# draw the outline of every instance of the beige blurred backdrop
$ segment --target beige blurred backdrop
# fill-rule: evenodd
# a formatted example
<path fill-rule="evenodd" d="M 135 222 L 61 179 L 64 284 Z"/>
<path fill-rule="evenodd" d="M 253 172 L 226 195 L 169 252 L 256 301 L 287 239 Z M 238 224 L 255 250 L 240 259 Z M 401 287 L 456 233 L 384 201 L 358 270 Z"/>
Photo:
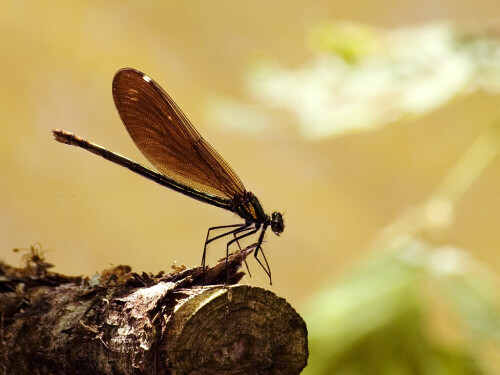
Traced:
<path fill-rule="evenodd" d="M 40 242 L 48 251 L 47 258 L 61 273 L 90 275 L 113 264 L 130 264 L 136 272 L 167 270 L 174 261 L 191 266 L 199 264 L 207 227 L 240 222 L 237 216 L 182 196 L 86 152 L 54 142 L 50 129 L 63 128 L 140 162 L 147 163 L 132 142 L 116 114 L 111 95 L 111 80 L 117 69 L 131 66 L 148 74 L 166 89 L 202 134 L 234 168 L 248 189 L 256 194 L 267 211 L 285 211 L 286 228 L 281 238 L 268 233 L 265 248 L 273 273 L 273 290 L 299 307 L 309 294 L 331 277 L 346 270 L 367 253 L 366 248 L 380 231 L 411 207 L 425 200 L 478 134 L 498 118 L 499 98 L 481 93 L 459 98 L 427 116 L 354 136 L 343 136 L 314 142 L 303 139 L 288 124 L 264 137 L 248 137 L 237 132 L 221 131 L 206 115 L 211 96 L 222 94 L 245 100 L 243 79 L 249 60 L 263 55 L 293 69 L 312 57 L 306 34 L 315 25 L 326 20 L 347 20 L 387 28 L 415 25 L 442 19 L 465 25 L 483 24 L 500 13 L 499 1 L 432 0 L 364 1 L 212 1 L 89 2 L 3 1 L 0 6 L 0 258 L 17 266 L 21 257 L 11 250 Z M 500 237 L 497 230 L 500 222 L 500 160 L 495 160 L 457 205 L 456 220 L 442 242 L 465 248 L 500 273 Z M 254 261 L 249 262 L 254 275 L 243 282 L 268 287 L 268 279 Z M 215 258 L 224 256 L 223 244 L 212 248 Z"/>

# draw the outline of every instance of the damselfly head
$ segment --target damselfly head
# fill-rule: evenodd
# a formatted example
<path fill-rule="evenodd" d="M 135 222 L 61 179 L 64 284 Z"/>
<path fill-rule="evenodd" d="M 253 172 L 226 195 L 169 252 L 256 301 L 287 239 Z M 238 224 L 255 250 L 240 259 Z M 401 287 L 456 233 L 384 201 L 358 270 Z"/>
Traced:
<path fill-rule="evenodd" d="M 271 216 L 271 228 L 273 232 L 277 235 L 279 235 L 283 232 L 284 228 L 284 222 L 282 214 L 278 212 L 274 212 Z"/>

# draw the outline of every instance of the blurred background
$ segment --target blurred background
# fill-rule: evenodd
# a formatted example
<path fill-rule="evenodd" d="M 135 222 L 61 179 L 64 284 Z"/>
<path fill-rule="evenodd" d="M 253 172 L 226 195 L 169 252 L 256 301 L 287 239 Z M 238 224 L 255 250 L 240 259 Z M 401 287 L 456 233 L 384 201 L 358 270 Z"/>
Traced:
<path fill-rule="evenodd" d="M 235 215 L 184 197 L 91 154 L 53 141 L 51 128 L 65 129 L 148 166 L 122 125 L 112 102 L 111 83 L 114 73 L 123 66 L 139 69 L 157 81 L 175 100 L 195 126 L 236 171 L 248 189 L 257 195 L 267 212 L 285 211 L 285 231 L 279 239 L 269 231 L 264 248 L 273 273 L 273 287 L 255 262 L 250 262 L 253 277 L 242 282 L 269 288 L 286 299 L 304 316 L 310 330 L 310 359 L 306 374 L 500 374 L 499 254 L 500 185 L 500 20 L 500 3 L 496 0 L 302 1 L 211 1 L 89 2 L 17 1 L 0 4 L 0 124 L 0 259 L 14 265 L 22 264 L 20 255 L 11 249 L 37 246 L 60 273 L 91 275 L 112 265 L 129 264 L 136 272 L 168 270 L 174 262 L 191 266 L 199 264 L 207 227 L 240 222 Z M 210 248 L 212 263 L 224 255 L 223 243 Z"/>

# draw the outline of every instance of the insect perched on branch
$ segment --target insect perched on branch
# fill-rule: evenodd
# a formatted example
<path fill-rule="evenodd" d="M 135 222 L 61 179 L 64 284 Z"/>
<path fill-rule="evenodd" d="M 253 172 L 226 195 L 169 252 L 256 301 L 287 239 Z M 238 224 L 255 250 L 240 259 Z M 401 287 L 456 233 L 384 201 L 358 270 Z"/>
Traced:
<path fill-rule="evenodd" d="M 233 170 L 209 143 L 205 141 L 180 109 L 165 91 L 152 78 L 134 69 L 126 68 L 118 71 L 113 80 L 112 90 L 115 105 L 124 125 L 138 148 L 159 172 L 153 170 L 64 130 L 54 129 L 53 133 L 57 141 L 83 148 L 160 184 L 195 199 L 235 213 L 243 219 L 244 223 L 211 227 L 207 232 L 202 259 L 202 266 L 205 267 L 207 247 L 209 243 L 228 235 L 233 237 L 226 243 L 226 263 L 230 245 L 235 243 L 239 246 L 239 241 L 260 231 L 254 252 L 255 257 L 266 273 L 272 283 L 270 268 L 262 248 L 265 233 L 269 226 L 275 234 L 280 235 L 284 229 L 283 214 L 274 211 L 271 215 L 266 214 L 256 196 L 245 189 L 244 185 Z M 211 231 L 222 230 L 222 234 L 211 236 Z M 262 253 L 263 262 L 258 258 Z"/>

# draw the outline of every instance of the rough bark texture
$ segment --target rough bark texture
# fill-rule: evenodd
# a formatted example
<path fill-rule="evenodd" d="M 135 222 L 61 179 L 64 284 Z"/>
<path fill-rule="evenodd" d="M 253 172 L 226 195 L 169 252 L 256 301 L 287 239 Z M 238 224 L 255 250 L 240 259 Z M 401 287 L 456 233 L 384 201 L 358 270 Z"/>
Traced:
<path fill-rule="evenodd" d="M 200 268 L 186 269 L 180 268 L 170 275 L 135 274 L 126 266 L 119 266 L 91 279 L 79 277 L 69 277 L 50 272 L 41 252 L 32 247 L 25 258 L 26 266 L 20 270 L 0 263 L 0 374 L 289 374 L 299 374 L 307 363 L 307 331 L 304 321 L 285 300 L 264 289 L 234 284 L 244 275 L 240 270 L 242 262 L 253 249 L 249 248 L 231 255 L 226 269 L 225 260 L 205 272 Z"/>

